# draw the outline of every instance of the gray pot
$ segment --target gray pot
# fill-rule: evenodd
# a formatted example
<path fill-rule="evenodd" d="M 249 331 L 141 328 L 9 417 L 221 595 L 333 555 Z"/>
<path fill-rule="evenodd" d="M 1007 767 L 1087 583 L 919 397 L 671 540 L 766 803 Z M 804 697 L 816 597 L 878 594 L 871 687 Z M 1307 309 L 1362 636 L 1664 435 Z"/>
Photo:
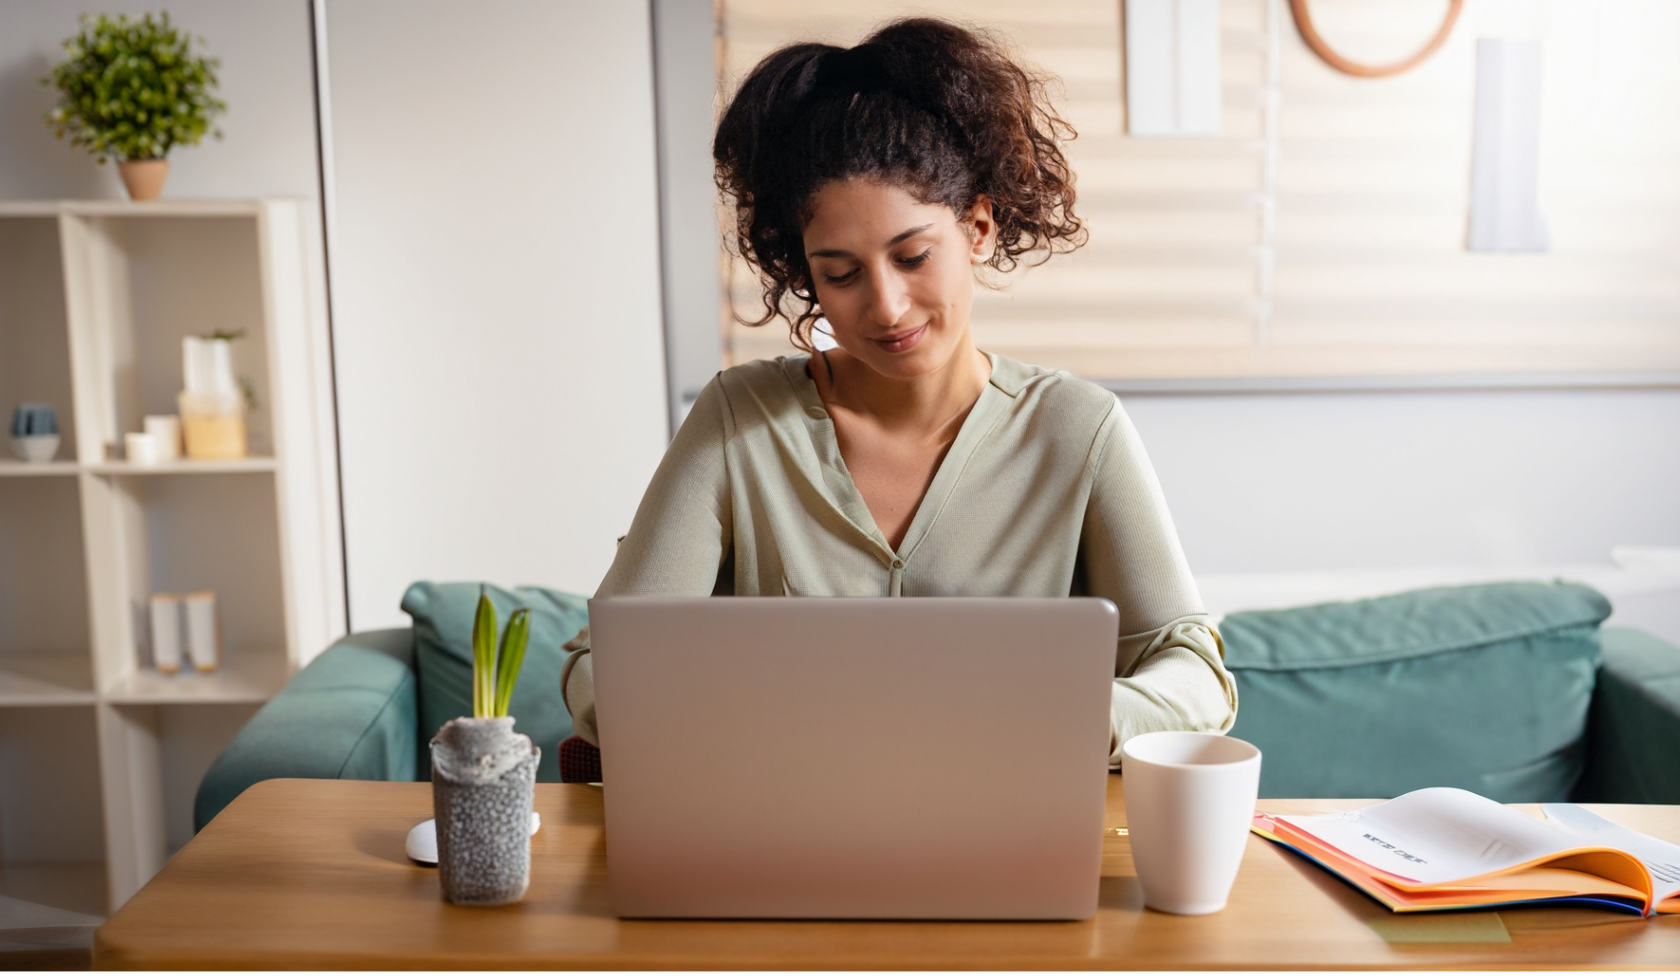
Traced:
<path fill-rule="evenodd" d="M 514 733 L 512 717 L 494 718 L 458 718 L 445 724 L 431 741 L 434 812 L 437 834 L 438 864 L 444 898 L 455 905 L 498 905 L 519 901 L 528 886 L 530 862 L 530 818 L 533 808 L 535 774 L 540 754 L 526 735 Z"/>

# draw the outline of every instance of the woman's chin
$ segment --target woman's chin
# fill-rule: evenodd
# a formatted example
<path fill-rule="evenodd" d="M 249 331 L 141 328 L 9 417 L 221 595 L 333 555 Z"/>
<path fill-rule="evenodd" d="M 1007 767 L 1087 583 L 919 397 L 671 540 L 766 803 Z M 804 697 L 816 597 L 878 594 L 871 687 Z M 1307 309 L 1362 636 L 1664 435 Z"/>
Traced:
<path fill-rule="evenodd" d="M 933 351 L 920 347 L 898 354 L 876 353 L 865 362 L 872 370 L 884 377 L 900 380 L 911 380 L 936 373 L 949 358 L 939 358 Z"/>

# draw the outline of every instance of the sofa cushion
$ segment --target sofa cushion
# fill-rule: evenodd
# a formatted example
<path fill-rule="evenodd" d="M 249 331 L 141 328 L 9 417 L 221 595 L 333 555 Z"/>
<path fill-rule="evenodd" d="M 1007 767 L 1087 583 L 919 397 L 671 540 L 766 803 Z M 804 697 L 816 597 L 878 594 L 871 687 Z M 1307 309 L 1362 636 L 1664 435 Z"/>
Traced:
<path fill-rule="evenodd" d="M 199 785 L 194 808 L 195 831 L 202 827 L 244 790 L 259 781 L 281 777 L 377 780 L 412 780 L 416 778 L 416 702 L 410 629 L 390 629 L 355 634 L 341 639 L 315 658 L 252 718 L 212 763 Z"/>
<path fill-rule="evenodd" d="M 566 656 L 560 647 L 587 623 L 587 598 L 559 591 L 529 586 L 506 589 L 490 585 L 486 588 L 498 614 L 498 636 L 515 608 L 531 609 L 529 645 L 508 712 L 515 718 L 515 730 L 528 735 L 541 753 L 537 776 L 540 781 L 559 781 L 557 751 L 559 743 L 573 733 L 572 722 L 560 695 L 559 675 Z M 421 581 L 409 586 L 400 607 L 413 618 L 418 689 L 419 730 L 422 748 L 446 721 L 471 713 L 472 673 L 471 630 L 480 592 L 480 582 L 436 583 Z"/>
<path fill-rule="evenodd" d="M 1603 659 L 1589 721 L 1589 769 L 1575 792 L 1580 801 L 1680 805 L 1680 695 L 1680 648 L 1640 630 L 1625 628 L 1602 629 Z"/>
<path fill-rule="evenodd" d="M 1219 626 L 1227 646 L 1226 664 L 1237 680 L 1241 708 L 1231 734 L 1256 744 L 1263 752 L 1261 796 L 1273 798 L 1387 798 L 1427 786 L 1458 786 L 1504 802 L 1563 801 L 1581 775 L 1585 726 L 1600 657 L 1598 625 L 1611 612 L 1609 602 L 1593 589 L 1566 583 L 1515 582 L 1422 590 L 1360 601 L 1230 614 Z"/>

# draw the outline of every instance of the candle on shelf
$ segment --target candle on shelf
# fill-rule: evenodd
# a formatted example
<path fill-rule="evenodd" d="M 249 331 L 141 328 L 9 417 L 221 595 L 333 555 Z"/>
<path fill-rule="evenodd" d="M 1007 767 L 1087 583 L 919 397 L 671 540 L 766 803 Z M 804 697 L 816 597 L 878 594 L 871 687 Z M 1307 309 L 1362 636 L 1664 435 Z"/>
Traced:
<path fill-rule="evenodd" d="M 180 420 L 178 416 L 170 415 L 148 415 L 144 417 L 143 428 L 146 434 L 152 436 L 157 445 L 157 454 L 160 461 L 167 462 L 179 459 L 182 453 Z"/>
<path fill-rule="evenodd" d="M 125 457 L 131 464 L 141 466 L 156 466 L 162 459 L 158 441 L 152 433 L 141 433 L 127 433 L 124 438 Z"/>

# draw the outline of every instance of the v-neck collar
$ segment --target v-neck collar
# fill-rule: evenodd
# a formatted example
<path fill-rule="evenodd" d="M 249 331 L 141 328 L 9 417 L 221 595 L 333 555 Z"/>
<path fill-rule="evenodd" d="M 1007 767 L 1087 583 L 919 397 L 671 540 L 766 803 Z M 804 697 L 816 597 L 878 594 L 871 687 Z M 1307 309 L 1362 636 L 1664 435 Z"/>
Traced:
<path fill-rule="evenodd" d="M 866 537 L 876 544 L 884 563 L 906 564 L 932 527 L 959 482 L 976 448 L 1003 414 L 1006 407 L 1018 394 L 1025 379 L 1012 360 L 985 352 L 992 372 L 936 471 L 896 552 L 879 528 L 840 453 L 832 419 L 807 368 L 812 359 L 809 355 L 780 358 L 787 378 L 801 404 L 806 428 L 818 458 L 834 476 L 821 482 L 832 494 L 831 502 Z"/>

